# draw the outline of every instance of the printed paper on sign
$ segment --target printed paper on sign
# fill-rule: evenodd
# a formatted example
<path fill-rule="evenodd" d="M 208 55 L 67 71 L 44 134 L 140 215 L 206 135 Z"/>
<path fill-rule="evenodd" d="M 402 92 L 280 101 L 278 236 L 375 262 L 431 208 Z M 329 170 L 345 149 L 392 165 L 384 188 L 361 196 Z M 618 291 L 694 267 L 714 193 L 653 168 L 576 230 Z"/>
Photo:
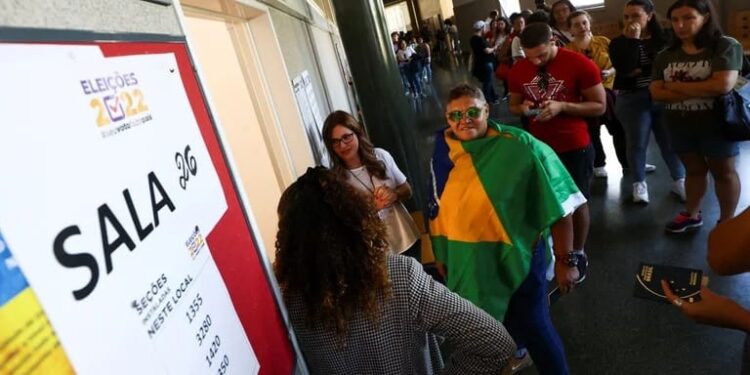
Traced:
<path fill-rule="evenodd" d="M 24 276 L 0 233 L 0 344 L 0 373 L 24 373 L 35 374 L 54 373 L 63 375 L 68 374 L 74 374 L 73 370 L 33 291 L 29 287 Z"/>

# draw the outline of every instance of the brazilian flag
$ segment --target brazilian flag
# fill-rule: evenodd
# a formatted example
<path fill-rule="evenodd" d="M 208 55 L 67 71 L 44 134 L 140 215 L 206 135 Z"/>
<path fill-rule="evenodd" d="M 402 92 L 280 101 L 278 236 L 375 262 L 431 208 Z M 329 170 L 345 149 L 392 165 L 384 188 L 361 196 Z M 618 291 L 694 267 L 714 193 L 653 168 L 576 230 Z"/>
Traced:
<path fill-rule="evenodd" d="M 471 141 L 460 141 L 453 137 L 450 129 L 445 129 L 438 134 L 431 164 L 432 174 L 431 220 L 430 225 L 433 247 L 437 260 L 446 265 L 447 271 L 446 283 L 450 289 L 483 309 L 498 320 L 503 320 L 511 296 L 524 280 L 529 272 L 533 248 L 541 238 L 546 240 L 551 225 L 586 202 L 562 163 L 551 148 L 521 129 L 499 124 L 489 120 L 487 136 Z"/>

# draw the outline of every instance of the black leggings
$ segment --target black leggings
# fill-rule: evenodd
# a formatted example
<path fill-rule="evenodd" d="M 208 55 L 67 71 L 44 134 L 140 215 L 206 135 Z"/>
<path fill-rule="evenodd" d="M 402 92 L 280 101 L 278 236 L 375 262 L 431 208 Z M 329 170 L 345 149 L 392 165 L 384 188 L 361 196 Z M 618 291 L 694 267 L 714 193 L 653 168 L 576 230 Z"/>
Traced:
<path fill-rule="evenodd" d="M 615 107 L 615 96 L 612 90 L 605 89 L 606 94 L 607 108 L 606 112 L 601 116 L 587 119 L 588 130 L 595 153 L 594 162 L 594 167 L 603 167 L 606 163 L 606 157 L 600 137 L 601 125 L 604 124 L 609 132 L 612 136 L 616 156 L 622 168 L 626 169 L 628 168 L 626 140 L 624 130 L 622 125 L 615 115 L 614 111 Z"/>

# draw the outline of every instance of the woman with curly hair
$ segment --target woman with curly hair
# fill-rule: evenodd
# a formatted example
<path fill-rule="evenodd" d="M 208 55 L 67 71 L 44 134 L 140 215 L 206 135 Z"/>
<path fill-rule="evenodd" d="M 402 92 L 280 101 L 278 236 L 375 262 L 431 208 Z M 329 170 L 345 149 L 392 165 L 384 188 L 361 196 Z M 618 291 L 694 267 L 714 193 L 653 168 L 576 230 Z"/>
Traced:
<path fill-rule="evenodd" d="M 311 373 L 316 374 L 426 374 L 439 372 L 475 374 L 499 374 L 516 348 L 508 333 L 498 321 L 432 279 L 413 258 L 385 253 L 384 228 L 374 209 L 372 201 L 366 200 L 330 171 L 319 167 L 310 169 L 283 193 L 278 207 L 279 221 L 274 268 L 292 324 Z M 454 350 L 450 359 L 443 363 L 434 335 L 443 337 Z"/>
<path fill-rule="evenodd" d="M 358 191 L 373 200 L 379 216 L 386 226 L 388 247 L 392 253 L 403 253 L 413 246 L 415 251 L 420 232 L 413 220 L 402 204 L 412 194 L 410 185 L 390 154 L 381 148 L 375 148 L 366 135 L 363 128 L 353 116 L 344 111 L 334 111 L 325 119 L 323 130 L 323 138 L 332 161 L 332 170 L 337 176 L 346 181 Z"/>

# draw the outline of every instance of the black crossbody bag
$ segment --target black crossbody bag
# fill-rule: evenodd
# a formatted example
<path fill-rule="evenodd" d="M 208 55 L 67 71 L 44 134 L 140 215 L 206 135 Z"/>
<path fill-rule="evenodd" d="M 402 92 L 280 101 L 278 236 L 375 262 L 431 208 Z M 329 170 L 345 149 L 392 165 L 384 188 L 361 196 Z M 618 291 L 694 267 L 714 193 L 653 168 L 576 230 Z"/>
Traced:
<path fill-rule="evenodd" d="M 745 141 L 750 140 L 750 63 L 747 57 L 743 56 L 743 66 L 736 85 L 732 90 L 726 94 L 718 96 L 715 100 L 714 107 L 717 116 L 717 120 L 722 123 L 722 130 L 726 138 L 732 141 Z"/>

